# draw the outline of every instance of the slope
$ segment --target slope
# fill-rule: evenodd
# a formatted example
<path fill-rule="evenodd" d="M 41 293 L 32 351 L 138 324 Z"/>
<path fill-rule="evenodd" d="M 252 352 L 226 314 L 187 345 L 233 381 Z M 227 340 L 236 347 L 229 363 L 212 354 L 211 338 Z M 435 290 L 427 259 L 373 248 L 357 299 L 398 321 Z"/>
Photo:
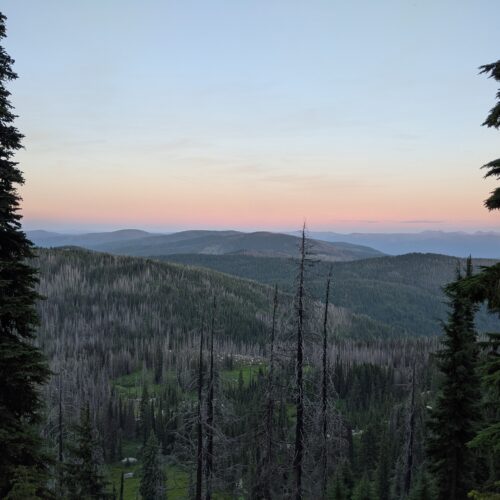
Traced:
<path fill-rule="evenodd" d="M 430 254 L 408 254 L 401 256 L 332 263 L 316 262 L 310 271 L 309 282 L 309 290 L 313 298 L 320 300 L 323 298 L 325 278 L 331 267 L 333 275 L 333 300 L 335 304 L 347 308 L 353 312 L 366 315 L 377 321 L 390 325 L 399 331 L 411 335 L 431 335 L 440 333 L 440 321 L 446 318 L 446 306 L 442 286 L 453 280 L 459 259 L 442 255 Z M 160 257 L 165 260 L 205 267 L 268 284 L 277 283 L 284 291 L 290 291 L 293 286 L 293 279 L 296 262 L 292 259 L 257 259 L 246 256 L 175 255 Z M 478 326 L 482 331 L 498 328 L 498 320 L 482 311 L 478 316 Z M 475 266 L 486 265 L 496 262 L 489 260 L 475 260 Z"/>
<path fill-rule="evenodd" d="M 101 342 L 103 351 L 111 353 L 129 343 L 151 341 L 158 336 L 168 336 L 172 343 L 185 342 L 198 332 L 202 316 L 208 314 L 213 296 L 217 297 L 219 312 L 224 329 L 218 336 L 219 340 L 249 346 L 266 343 L 268 333 L 267 320 L 271 302 L 272 289 L 267 286 L 210 270 L 189 268 L 185 266 L 139 258 L 117 256 L 78 249 L 39 250 L 37 264 L 40 270 L 40 292 L 48 299 L 40 303 L 41 325 L 39 338 L 44 345 L 53 347 L 61 342 L 72 345 L 71 350 L 78 349 L 87 342 Z M 339 336 L 356 338 L 393 337 L 398 333 L 395 329 L 361 314 L 353 314 L 338 307 L 332 314 Z M 291 309 L 291 297 L 283 295 L 281 299 L 285 316 Z"/>

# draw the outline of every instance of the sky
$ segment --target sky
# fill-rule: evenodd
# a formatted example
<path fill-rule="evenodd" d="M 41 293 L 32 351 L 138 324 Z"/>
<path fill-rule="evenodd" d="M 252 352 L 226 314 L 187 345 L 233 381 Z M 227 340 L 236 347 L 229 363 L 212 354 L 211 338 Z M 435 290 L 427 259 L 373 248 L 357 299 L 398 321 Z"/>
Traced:
<path fill-rule="evenodd" d="M 14 60 L 19 79 L 9 85 L 26 149 L 17 155 L 27 183 L 22 187 L 24 228 L 69 231 L 104 230 L 134 227 L 166 231 L 199 228 L 221 228 L 287 230 L 299 228 L 305 220 L 310 229 L 342 231 L 499 230 L 499 214 L 487 212 L 482 203 L 496 183 L 482 179 L 481 165 L 499 156 L 499 132 L 480 125 L 493 105 L 497 89 L 494 81 L 478 74 L 478 66 L 499 60 L 498 27 L 499 0 L 299 0 L 175 0 L 84 0 L 3 0 L 0 8 L 7 17 L 8 36 L 3 43 Z"/>

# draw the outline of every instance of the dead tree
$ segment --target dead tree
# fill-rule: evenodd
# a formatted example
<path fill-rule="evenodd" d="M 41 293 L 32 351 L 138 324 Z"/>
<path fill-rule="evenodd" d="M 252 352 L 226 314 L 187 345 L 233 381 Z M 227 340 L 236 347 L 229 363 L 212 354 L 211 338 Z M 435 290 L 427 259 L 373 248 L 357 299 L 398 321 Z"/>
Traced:
<path fill-rule="evenodd" d="M 321 486 L 322 498 L 325 499 L 327 490 L 328 460 L 328 450 L 327 446 L 328 436 L 328 364 L 327 353 L 328 313 L 330 289 L 331 277 L 331 269 L 327 279 L 325 298 L 325 305 L 323 323 L 323 341 L 322 364 L 322 449 L 322 482 Z"/>
<path fill-rule="evenodd" d="M 269 362 L 268 382 L 266 423 L 267 443 L 265 470 L 265 480 L 264 491 L 267 499 L 271 497 L 271 484 L 273 463 L 273 437 L 274 415 L 274 355 L 276 328 L 276 321 L 278 302 L 278 288 L 276 284 L 275 288 L 273 302 L 273 308 L 271 332 Z"/>
<path fill-rule="evenodd" d="M 408 434 L 406 446 L 403 486 L 403 492 L 406 497 L 409 493 L 411 488 L 414 457 L 415 424 L 416 417 L 415 416 L 416 411 L 415 406 L 416 370 L 414 361 L 412 369 L 412 377 L 410 399 L 410 403 L 408 419 L 408 425 L 407 430 Z"/>
<path fill-rule="evenodd" d="M 213 464 L 214 422 L 214 360 L 213 353 L 215 324 L 216 304 L 216 299 L 214 295 L 210 336 L 210 346 L 209 385 L 207 405 L 207 445 L 206 468 L 206 500 L 211 500 L 212 488 Z"/>
<path fill-rule="evenodd" d="M 296 352 L 296 420 L 295 447 L 293 461 L 293 467 L 295 479 L 295 496 L 296 500 L 302 500 L 302 478 L 304 447 L 304 403 L 303 370 L 304 328 L 304 302 L 305 298 L 304 287 L 306 252 L 305 223 L 302 232 L 300 251 L 300 262 L 297 293 L 295 308 L 297 325 Z"/>
<path fill-rule="evenodd" d="M 202 400 L 203 378 L 203 358 L 204 326 L 202 320 L 200 335 L 199 357 L 198 378 L 198 397 L 197 420 L 197 464 L 196 487 L 196 500 L 201 500 L 202 496 L 202 484 L 203 462 L 203 440 L 202 417 Z"/>

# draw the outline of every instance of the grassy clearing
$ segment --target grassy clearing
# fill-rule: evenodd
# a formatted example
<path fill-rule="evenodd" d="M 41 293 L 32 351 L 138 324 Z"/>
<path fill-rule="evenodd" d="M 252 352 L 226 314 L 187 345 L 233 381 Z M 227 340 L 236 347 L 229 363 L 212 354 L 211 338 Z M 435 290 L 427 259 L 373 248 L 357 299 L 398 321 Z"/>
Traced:
<path fill-rule="evenodd" d="M 124 500 L 133 500 L 140 499 L 139 489 L 140 485 L 140 463 L 126 466 L 119 462 L 109 467 L 111 485 L 114 489 L 119 495 L 121 476 L 122 473 L 134 473 L 133 477 L 124 480 Z M 167 480 L 167 495 L 170 500 L 179 500 L 188 498 L 188 492 L 189 478 L 186 472 L 175 466 L 168 465 L 164 467 Z"/>
<path fill-rule="evenodd" d="M 175 374 L 173 370 L 168 371 L 165 376 L 166 379 L 163 383 L 159 384 L 154 383 L 154 377 L 151 371 L 138 370 L 129 374 L 118 377 L 113 380 L 113 386 L 122 398 L 135 399 L 139 399 L 142 395 L 143 386 L 147 385 L 150 396 L 160 393 L 163 385 L 175 382 Z"/>
<path fill-rule="evenodd" d="M 254 380 L 259 376 L 259 370 L 264 374 L 266 373 L 267 369 L 266 365 L 261 362 L 251 364 L 247 363 L 243 363 L 235 365 L 232 370 L 221 370 L 220 375 L 221 378 L 224 382 L 232 384 L 239 384 L 240 372 L 243 380 L 243 385 L 246 387 Z"/>

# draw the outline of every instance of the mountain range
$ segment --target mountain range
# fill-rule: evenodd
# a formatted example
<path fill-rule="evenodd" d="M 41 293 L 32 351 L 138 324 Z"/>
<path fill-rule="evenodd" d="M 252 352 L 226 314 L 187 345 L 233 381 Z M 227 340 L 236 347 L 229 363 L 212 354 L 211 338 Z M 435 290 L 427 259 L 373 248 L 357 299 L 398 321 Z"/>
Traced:
<path fill-rule="evenodd" d="M 133 229 L 110 232 L 68 235 L 43 231 L 28 231 L 27 235 L 38 247 L 78 246 L 88 249 L 122 255 L 151 257 L 172 254 L 247 255 L 263 257 L 297 257 L 299 252 L 300 239 L 294 235 L 266 232 L 247 233 L 236 231 L 204 231 L 200 230 L 186 231 L 170 234 L 155 234 Z M 318 260 L 335 261 L 348 261 L 382 256 L 384 253 L 362 245 L 340 242 L 334 243 L 311 239 L 308 244 L 311 252 Z"/>
<path fill-rule="evenodd" d="M 241 254 L 259 256 L 292 257 L 297 255 L 298 241 L 289 236 L 297 237 L 299 233 L 276 233 L 263 231 L 250 233 L 235 231 L 186 231 L 169 234 L 157 234 L 135 229 L 82 234 L 64 234 L 42 230 L 28 231 L 28 236 L 39 247 L 79 246 L 84 248 L 126 255 L 149 256 L 190 253 L 218 255 L 227 254 Z M 312 251 L 322 260 L 347 261 L 387 255 L 400 255 L 408 253 L 434 253 L 458 257 L 491 258 L 495 259 L 500 258 L 500 232 L 485 232 L 479 231 L 474 233 L 435 231 L 425 231 L 417 233 L 351 233 L 321 232 L 311 231 L 307 235 L 314 240 Z"/>

